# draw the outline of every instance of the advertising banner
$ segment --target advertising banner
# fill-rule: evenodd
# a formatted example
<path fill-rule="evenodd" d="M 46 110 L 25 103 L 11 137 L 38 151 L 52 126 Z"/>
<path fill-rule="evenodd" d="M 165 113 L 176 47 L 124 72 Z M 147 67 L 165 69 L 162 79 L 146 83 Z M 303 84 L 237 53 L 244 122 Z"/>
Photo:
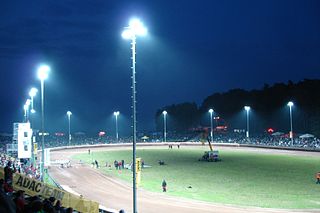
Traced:
<path fill-rule="evenodd" d="M 83 198 L 50 185 L 41 182 L 18 173 L 13 173 L 13 187 L 15 191 L 21 190 L 25 191 L 26 194 L 30 196 L 40 196 L 44 198 L 48 198 L 53 197 L 57 200 L 60 200 L 64 207 L 71 207 L 75 210 L 82 212 L 88 212 L 99 213 L 99 204 L 96 202 L 84 199 Z M 3 168 L 0 168 L 0 178 L 4 178 L 4 172 Z"/>
<path fill-rule="evenodd" d="M 136 186 L 138 187 L 141 181 L 141 158 L 136 158 Z"/>

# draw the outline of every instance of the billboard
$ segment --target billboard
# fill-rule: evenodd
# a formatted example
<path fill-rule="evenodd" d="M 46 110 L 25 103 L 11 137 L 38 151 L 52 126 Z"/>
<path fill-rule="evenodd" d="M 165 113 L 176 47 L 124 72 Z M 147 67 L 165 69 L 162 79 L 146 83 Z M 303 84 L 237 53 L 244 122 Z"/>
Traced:
<path fill-rule="evenodd" d="M 31 144 L 32 134 L 32 130 L 30 126 L 30 123 L 14 123 L 14 131 L 13 136 L 14 134 L 14 139 L 17 139 L 18 149 L 18 158 L 31 158 Z"/>

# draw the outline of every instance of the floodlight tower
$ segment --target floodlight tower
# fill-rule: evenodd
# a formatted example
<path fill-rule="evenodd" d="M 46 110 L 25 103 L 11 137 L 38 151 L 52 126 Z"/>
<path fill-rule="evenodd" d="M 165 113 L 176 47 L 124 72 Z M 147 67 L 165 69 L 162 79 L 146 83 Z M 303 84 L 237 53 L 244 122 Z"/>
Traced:
<path fill-rule="evenodd" d="M 34 106 L 34 98 L 38 91 L 38 89 L 33 87 L 33 88 L 30 89 L 29 94 L 31 101 L 31 108 L 30 113 L 31 111 L 30 118 L 30 125 L 33 130 L 32 120 L 31 115 L 35 113 Z M 31 152 L 32 158 L 32 165 L 34 166 L 35 161 L 34 152 L 34 140 L 32 136 L 31 142 L 31 150 L 32 154 Z M 32 135 L 33 137 L 34 135 L 34 131 L 32 131 Z"/>
<path fill-rule="evenodd" d="M 118 126 L 118 117 L 120 113 L 119 111 L 116 111 L 113 113 L 115 117 L 116 132 L 116 139 L 118 143 L 119 141 Z"/>
<path fill-rule="evenodd" d="M 71 143 L 71 127 L 70 129 L 71 125 L 71 118 L 72 112 L 71 111 L 67 111 L 68 121 L 68 144 L 70 147 Z"/>
<path fill-rule="evenodd" d="M 39 91 L 35 88 L 31 88 L 30 92 L 29 90 L 29 95 L 31 99 L 31 112 L 32 114 L 35 113 L 34 106 L 34 97 L 37 93 Z"/>
<path fill-rule="evenodd" d="M 31 102 L 30 99 L 27 99 L 24 105 L 24 112 L 25 122 L 29 122 L 29 110 Z"/>
<path fill-rule="evenodd" d="M 23 107 L 24 111 L 24 122 L 27 122 L 27 113 L 28 107 L 25 103 Z"/>
<path fill-rule="evenodd" d="M 136 190 L 136 82 L 135 78 L 136 70 L 135 63 L 136 65 L 136 40 L 137 36 L 143 36 L 147 34 L 147 29 L 146 29 L 141 21 L 137 19 L 131 19 L 127 28 L 126 26 L 124 30 L 122 33 L 122 37 L 125 39 L 131 39 L 132 61 L 132 102 L 133 132 L 133 213 L 137 213 Z"/>
<path fill-rule="evenodd" d="M 164 142 L 168 141 L 166 140 L 167 134 L 166 125 L 166 121 L 167 111 L 163 111 L 163 113 L 162 111 L 163 117 L 164 121 L 163 119 L 164 125 Z"/>
<path fill-rule="evenodd" d="M 245 106 L 244 108 L 246 112 L 246 119 L 247 123 L 246 121 L 247 125 L 246 132 L 246 137 L 249 138 L 249 113 L 251 109 L 251 107 L 249 106 Z"/>
<path fill-rule="evenodd" d="M 289 106 L 290 123 L 290 133 L 289 135 L 291 139 L 291 146 L 293 146 L 293 128 L 292 113 L 292 108 L 294 104 L 292 101 L 289 101 L 287 105 L 288 106 Z"/>
<path fill-rule="evenodd" d="M 211 130 L 210 132 L 211 142 L 213 142 L 213 114 L 214 110 L 213 109 L 209 109 L 210 116 L 210 120 Z"/>
<path fill-rule="evenodd" d="M 48 74 L 50 70 L 50 67 L 47 65 L 42 65 L 38 67 L 38 78 L 40 79 L 41 85 L 41 129 L 42 135 L 41 133 L 42 138 L 41 147 L 42 151 L 42 155 L 40 165 L 41 179 L 42 183 L 44 179 L 44 81 L 48 78 Z"/>

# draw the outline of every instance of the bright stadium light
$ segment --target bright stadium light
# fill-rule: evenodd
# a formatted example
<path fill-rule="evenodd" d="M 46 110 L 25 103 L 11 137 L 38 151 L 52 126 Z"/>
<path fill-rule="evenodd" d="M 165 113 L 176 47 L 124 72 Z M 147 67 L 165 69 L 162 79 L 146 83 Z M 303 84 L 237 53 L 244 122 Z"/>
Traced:
<path fill-rule="evenodd" d="M 213 142 L 213 119 L 212 121 L 213 117 L 213 114 L 214 110 L 213 109 L 209 109 L 209 111 L 208 111 L 210 114 L 210 119 L 211 131 L 210 132 L 211 142 Z"/>
<path fill-rule="evenodd" d="M 42 183 L 44 180 L 44 81 L 48 78 L 48 74 L 50 70 L 50 67 L 47 65 L 43 65 L 39 66 L 37 71 L 38 73 L 38 78 L 40 79 L 41 87 L 41 134 L 42 139 L 41 146 L 42 153 L 40 165 L 41 179 Z"/>
<path fill-rule="evenodd" d="M 71 118 L 72 112 L 71 111 L 67 111 L 68 121 L 68 141 L 69 147 L 71 144 Z"/>
<path fill-rule="evenodd" d="M 244 106 L 244 108 L 246 112 L 246 121 L 247 125 L 246 132 L 246 137 L 249 138 L 249 113 L 251 109 L 251 107 L 249 106 Z"/>
<path fill-rule="evenodd" d="M 287 104 L 287 106 L 289 106 L 290 123 L 290 131 L 289 135 L 291 139 L 291 146 L 293 146 L 293 128 L 292 113 L 292 108 L 294 105 L 295 104 L 291 101 L 290 100 Z"/>
<path fill-rule="evenodd" d="M 119 141 L 118 126 L 118 117 L 120 114 L 120 112 L 118 111 L 116 111 L 113 113 L 115 117 L 116 131 L 116 139 L 118 143 Z"/>
<path fill-rule="evenodd" d="M 133 213 L 137 213 L 136 188 L 136 81 L 135 77 L 136 71 L 136 40 L 137 36 L 143 36 L 147 34 L 147 29 L 146 29 L 141 21 L 135 18 L 130 20 L 129 25 L 130 26 L 126 27 L 122 33 L 122 37 L 125 39 L 131 39 L 132 61 L 132 67 L 131 65 L 132 71 L 132 118 L 133 126 L 132 124 L 133 130 L 133 163 L 132 167 L 133 177 Z"/>
<path fill-rule="evenodd" d="M 47 65 L 41 65 L 40 67 L 39 65 L 38 72 L 38 78 L 41 80 L 46 80 L 48 78 L 48 74 L 50 70 L 50 67 Z"/>
<path fill-rule="evenodd" d="M 29 92 L 29 95 L 31 99 L 31 113 L 35 113 L 34 106 L 34 98 L 38 91 L 39 90 L 35 88 L 31 88 Z"/>
<path fill-rule="evenodd" d="M 28 107 L 25 103 L 23 107 L 24 111 L 24 122 L 27 122 L 27 113 Z"/>
<path fill-rule="evenodd" d="M 164 142 L 168 141 L 166 139 L 167 134 L 166 125 L 166 121 L 167 111 L 164 110 L 164 111 L 162 112 L 163 116 L 164 121 L 163 119 L 164 125 Z"/>
<path fill-rule="evenodd" d="M 24 105 L 24 110 L 25 122 L 29 122 L 29 111 L 31 102 L 30 99 L 27 99 Z"/>
<path fill-rule="evenodd" d="M 33 128 L 31 114 L 34 114 L 36 112 L 34 108 L 34 98 L 36 95 L 38 91 L 38 89 L 34 87 L 30 89 L 29 94 L 31 101 L 31 108 L 30 113 L 31 111 L 30 118 L 30 124 L 31 128 Z M 34 141 L 32 138 L 31 143 L 31 145 L 32 165 L 35 166 L 35 162 L 34 149 Z M 31 133 L 34 134 L 34 131 Z"/>

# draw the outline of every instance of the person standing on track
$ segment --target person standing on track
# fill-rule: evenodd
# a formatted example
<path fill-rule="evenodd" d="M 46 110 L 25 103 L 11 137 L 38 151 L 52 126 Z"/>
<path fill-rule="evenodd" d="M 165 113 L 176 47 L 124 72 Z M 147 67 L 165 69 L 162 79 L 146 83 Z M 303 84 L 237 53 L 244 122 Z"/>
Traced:
<path fill-rule="evenodd" d="M 163 192 L 166 192 L 167 190 L 167 184 L 165 180 L 163 180 L 162 184 Z"/>

